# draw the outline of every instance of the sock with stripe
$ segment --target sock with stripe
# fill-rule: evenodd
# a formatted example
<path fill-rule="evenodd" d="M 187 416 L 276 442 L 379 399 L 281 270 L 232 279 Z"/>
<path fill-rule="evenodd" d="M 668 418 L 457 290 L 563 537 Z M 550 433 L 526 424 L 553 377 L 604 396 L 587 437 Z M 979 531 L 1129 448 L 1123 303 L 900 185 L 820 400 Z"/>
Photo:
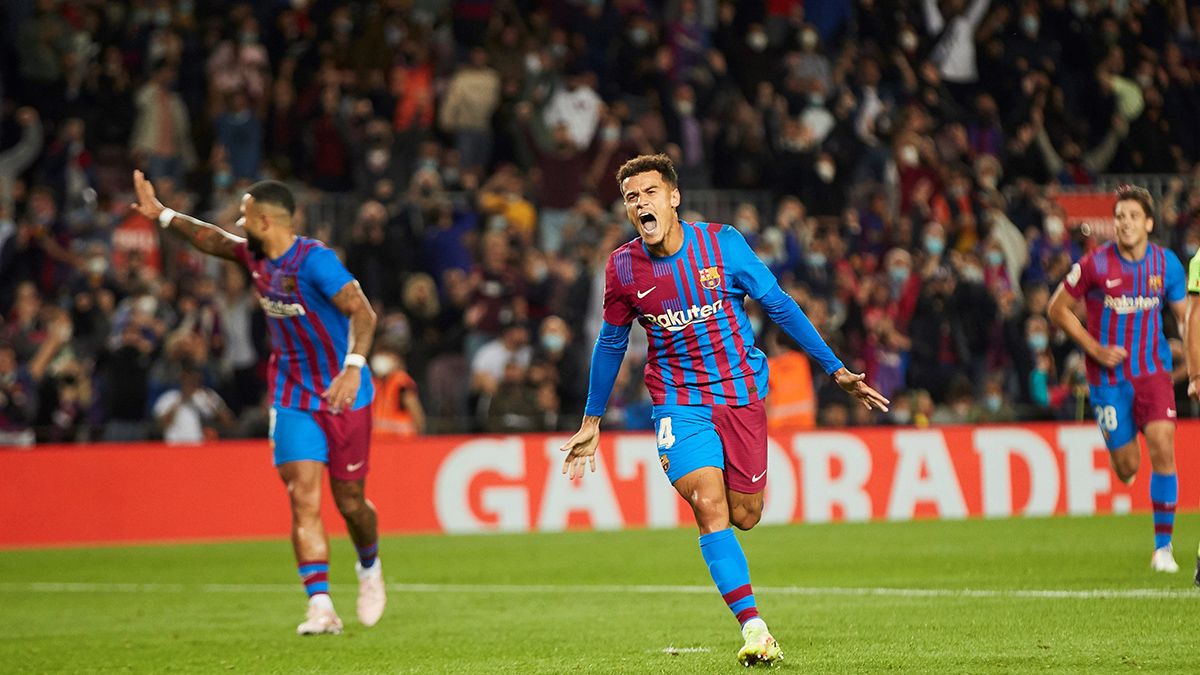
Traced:
<path fill-rule="evenodd" d="M 327 561 L 303 561 L 298 564 L 298 571 L 305 588 L 307 594 L 311 601 L 319 595 L 323 595 L 328 599 L 329 589 L 328 576 L 329 566 Z"/>
<path fill-rule="evenodd" d="M 366 547 L 355 547 L 361 567 L 364 569 L 370 569 L 376 562 L 378 554 L 378 541 Z"/>
<path fill-rule="evenodd" d="M 1176 474 L 1166 474 L 1152 473 L 1150 481 L 1150 497 L 1152 502 L 1156 549 L 1170 545 L 1172 539 L 1177 497 L 1178 483 Z"/>
<path fill-rule="evenodd" d="M 701 535 L 699 539 L 701 553 L 713 580 L 726 603 L 741 625 L 759 616 L 751 585 L 747 561 L 731 527 L 717 532 Z"/>

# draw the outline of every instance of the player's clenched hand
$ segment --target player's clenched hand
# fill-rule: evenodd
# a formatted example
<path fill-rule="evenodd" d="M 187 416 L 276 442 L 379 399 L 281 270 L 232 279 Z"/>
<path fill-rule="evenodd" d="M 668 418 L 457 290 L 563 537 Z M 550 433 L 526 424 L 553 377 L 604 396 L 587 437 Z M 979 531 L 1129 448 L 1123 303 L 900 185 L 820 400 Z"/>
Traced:
<path fill-rule="evenodd" d="M 328 403 L 332 412 L 339 413 L 344 409 L 349 409 L 357 397 L 361 379 L 360 368 L 351 366 L 343 369 L 332 381 L 328 389 L 322 394 L 322 398 Z"/>
<path fill-rule="evenodd" d="M 166 207 L 156 198 L 156 193 L 153 186 L 140 170 L 136 170 L 132 173 L 137 201 L 131 206 L 144 216 L 154 222 Z"/>
<path fill-rule="evenodd" d="M 1093 359 L 1101 365 L 1110 369 L 1114 368 L 1122 362 L 1128 357 L 1128 353 L 1123 347 L 1108 345 L 1103 345 L 1096 348 L 1090 355 Z"/>
<path fill-rule="evenodd" d="M 833 380 L 845 391 L 856 398 L 869 410 L 876 409 L 887 413 L 890 401 L 865 383 L 865 373 L 854 373 L 843 367 L 832 374 Z"/>
<path fill-rule="evenodd" d="M 596 472 L 595 455 L 599 439 L 599 425 L 585 421 L 580 428 L 560 449 L 567 453 L 562 468 L 562 473 L 573 479 L 584 474 L 585 466 L 590 466 L 590 471 Z"/>

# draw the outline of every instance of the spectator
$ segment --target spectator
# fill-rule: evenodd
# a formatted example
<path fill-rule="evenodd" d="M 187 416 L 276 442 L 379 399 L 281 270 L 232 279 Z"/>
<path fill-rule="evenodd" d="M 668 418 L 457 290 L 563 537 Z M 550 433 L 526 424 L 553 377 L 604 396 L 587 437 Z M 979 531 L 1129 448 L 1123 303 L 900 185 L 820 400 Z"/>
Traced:
<path fill-rule="evenodd" d="M 156 420 L 162 431 L 164 441 L 169 444 L 198 444 L 218 437 L 220 428 L 231 428 L 235 421 L 234 416 L 215 391 L 203 386 L 201 370 L 186 367 L 181 373 L 178 386 L 162 394 L 154 403 L 153 412 Z"/>
<path fill-rule="evenodd" d="M 451 79 L 446 94 L 439 111 L 439 123 L 443 130 L 453 134 L 464 167 L 471 169 L 485 168 L 489 165 L 492 150 L 491 119 L 499 104 L 500 80 L 496 71 L 489 67 L 487 52 L 479 47 L 472 49 L 469 63 L 460 68 Z"/>
<path fill-rule="evenodd" d="M 130 142 L 130 149 L 137 164 L 145 166 L 148 177 L 154 179 L 167 176 L 177 183 L 182 181 L 186 172 L 190 171 L 196 164 L 196 153 L 192 141 L 190 117 L 180 95 L 171 89 L 177 75 L 177 68 L 165 61 L 152 64 L 150 80 L 136 93 L 137 114 Z"/>
<path fill-rule="evenodd" d="M 377 438 L 406 438 L 425 433 L 425 415 L 417 390 L 417 385 L 406 369 L 403 358 L 396 348 L 385 342 L 377 345 L 370 361 L 370 371 L 375 380 L 376 391 L 373 405 L 373 435 Z"/>

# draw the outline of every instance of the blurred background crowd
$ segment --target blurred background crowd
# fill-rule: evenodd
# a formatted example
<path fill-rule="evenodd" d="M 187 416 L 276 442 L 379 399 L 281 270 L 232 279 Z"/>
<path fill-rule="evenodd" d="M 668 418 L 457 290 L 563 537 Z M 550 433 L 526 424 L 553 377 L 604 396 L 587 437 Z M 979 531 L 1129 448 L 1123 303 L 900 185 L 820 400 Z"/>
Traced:
<path fill-rule="evenodd" d="M 679 168 L 683 218 L 730 223 L 740 230 L 841 356 L 895 404 L 885 417 L 852 406 L 752 306 L 751 320 L 772 361 L 771 422 L 778 425 L 930 424 L 1090 417 L 1080 353 L 1043 318 L 1049 295 L 1074 261 L 1102 240 L 1067 218 L 1055 195 L 1088 186 L 1111 188 L 1114 174 L 1153 174 L 1157 206 L 1155 240 L 1189 259 L 1200 244 L 1200 6 L 1196 0 L 543 0 L 379 0 L 373 1 L 5 0 L 0 18 L 0 445 L 79 440 L 199 440 L 221 436 L 263 436 L 266 428 L 264 320 L 241 268 L 199 254 L 130 210 L 132 167 L 147 170 L 166 205 L 233 230 L 242 188 L 263 177 L 284 180 L 300 195 L 300 229 L 336 248 L 381 317 L 371 369 L 380 383 L 375 422 L 380 434 L 571 429 L 582 411 L 608 252 L 635 235 L 619 205 L 614 170 L 635 153 L 667 152 Z M 650 408 L 641 379 L 646 343 L 637 330 L 609 410 L 608 428 L 648 428 Z"/>

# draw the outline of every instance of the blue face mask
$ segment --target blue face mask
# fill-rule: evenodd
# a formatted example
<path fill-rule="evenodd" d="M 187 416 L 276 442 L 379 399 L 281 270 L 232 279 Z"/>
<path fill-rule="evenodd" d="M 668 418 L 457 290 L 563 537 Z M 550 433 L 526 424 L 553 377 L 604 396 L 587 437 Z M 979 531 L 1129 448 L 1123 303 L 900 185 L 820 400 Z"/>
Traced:
<path fill-rule="evenodd" d="M 1003 404 L 1003 400 L 1001 396 L 993 394 L 986 396 L 984 404 L 987 410 L 991 412 L 995 412 L 999 410 Z"/>
<path fill-rule="evenodd" d="M 941 255 L 945 249 L 945 243 L 942 239 L 927 236 L 924 240 L 924 246 L 927 252 L 935 256 Z"/>
<path fill-rule="evenodd" d="M 893 283 L 899 285 L 907 282 L 910 276 L 910 268 L 901 266 L 895 266 L 888 269 L 889 276 Z"/>
<path fill-rule="evenodd" d="M 1004 261 L 1004 256 L 1002 252 L 995 250 L 989 250 L 986 254 L 986 260 L 989 266 L 995 266 L 1001 265 Z"/>
<path fill-rule="evenodd" d="M 542 346 L 548 351 L 553 352 L 563 351 L 566 343 L 565 337 L 559 334 L 546 334 L 541 337 Z"/>
<path fill-rule="evenodd" d="M 818 253 L 811 253 L 807 255 L 808 264 L 813 267 L 824 267 L 827 261 L 825 254 L 817 252 Z"/>
<path fill-rule="evenodd" d="M 1048 346 L 1048 336 L 1045 334 L 1039 333 L 1037 334 L 1032 334 L 1027 337 L 1027 343 L 1032 352 L 1040 353 L 1046 350 Z"/>

